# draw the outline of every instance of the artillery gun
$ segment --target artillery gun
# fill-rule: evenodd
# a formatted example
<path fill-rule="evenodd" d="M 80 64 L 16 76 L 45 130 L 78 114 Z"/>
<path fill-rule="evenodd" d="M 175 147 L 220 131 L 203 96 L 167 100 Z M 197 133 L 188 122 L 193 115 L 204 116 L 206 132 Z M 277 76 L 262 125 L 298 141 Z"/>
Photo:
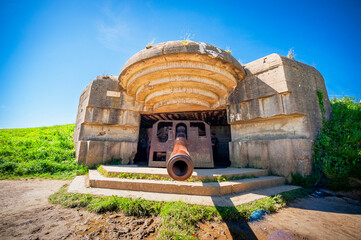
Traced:
<path fill-rule="evenodd" d="M 149 166 L 154 167 L 166 167 L 169 175 L 172 178 L 179 181 L 183 181 L 187 179 L 192 175 L 194 168 L 214 168 L 210 131 L 210 128 L 208 124 L 202 121 L 175 121 L 161 121 L 163 120 L 157 122 L 153 125 L 151 139 L 151 145 L 149 157 Z"/>

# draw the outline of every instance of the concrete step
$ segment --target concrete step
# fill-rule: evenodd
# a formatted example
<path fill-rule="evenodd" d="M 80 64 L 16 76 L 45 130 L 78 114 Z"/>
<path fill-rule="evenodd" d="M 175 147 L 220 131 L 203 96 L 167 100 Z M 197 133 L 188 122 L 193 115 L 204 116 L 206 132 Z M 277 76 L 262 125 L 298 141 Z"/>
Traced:
<path fill-rule="evenodd" d="M 89 170 L 89 186 L 97 188 L 105 188 L 127 190 L 162 193 L 183 194 L 206 196 L 219 196 L 229 194 L 236 193 L 262 188 L 284 184 L 285 179 L 283 177 L 273 176 L 262 176 L 257 178 L 253 178 L 220 182 L 187 182 L 171 181 L 157 180 L 135 179 L 125 179 L 113 177 L 106 177 L 95 170 Z"/>
<path fill-rule="evenodd" d="M 203 180 L 208 178 L 209 179 L 213 179 L 220 176 L 224 175 L 228 177 L 239 176 L 239 177 L 246 176 L 250 176 L 252 175 L 257 177 L 264 176 L 268 176 L 268 169 L 242 168 L 216 168 L 214 169 L 194 169 L 192 176 L 192 178 L 197 179 Z M 102 165 L 103 169 L 109 174 L 114 175 L 122 173 L 127 173 L 149 175 L 155 175 L 166 178 L 169 178 L 166 168 L 158 168 L 144 167 L 140 167 L 136 165 L 130 165 L 122 166 L 123 165 L 112 166 Z"/>
<path fill-rule="evenodd" d="M 164 201 L 168 202 L 175 201 L 180 201 L 192 204 L 196 204 L 210 206 L 225 206 L 232 207 L 247 203 L 267 197 L 300 188 L 299 186 L 286 185 L 282 185 L 252 190 L 244 192 L 219 196 L 204 196 L 183 194 L 161 193 L 148 192 L 116 189 L 102 188 L 95 188 L 87 187 L 88 183 L 88 176 L 77 176 L 71 183 L 68 189 L 69 192 L 105 196 L 110 196 L 115 195 L 121 197 L 129 197 L 133 199 L 137 199 L 140 198 L 151 201 Z"/>

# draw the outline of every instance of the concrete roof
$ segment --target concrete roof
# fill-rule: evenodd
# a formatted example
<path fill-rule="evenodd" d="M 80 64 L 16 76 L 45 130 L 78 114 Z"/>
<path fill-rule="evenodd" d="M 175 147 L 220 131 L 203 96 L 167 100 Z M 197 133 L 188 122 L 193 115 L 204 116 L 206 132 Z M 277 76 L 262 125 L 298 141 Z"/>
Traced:
<path fill-rule="evenodd" d="M 130 66 L 135 63 L 147 59 L 157 56 L 167 54 L 179 53 L 183 53 L 198 54 L 207 55 L 213 58 L 218 58 L 233 64 L 241 70 L 243 70 L 242 66 L 232 55 L 218 47 L 206 43 L 194 41 L 189 41 L 186 46 L 183 42 L 185 41 L 170 41 L 157 44 L 148 49 L 144 49 L 140 51 L 134 55 L 126 62 L 121 71 L 120 74 Z"/>
<path fill-rule="evenodd" d="M 203 110 L 220 108 L 225 107 L 224 103 L 228 93 L 232 89 L 237 85 L 237 82 L 244 78 L 246 74 L 241 64 L 229 53 L 217 47 L 201 42 L 170 41 L 168 42 L 157 44 L 147 49 L 142 50 L 129 59 L 122 69 L 118 79 L 121 87 L 126 91 L 128 95 L 136 97 L 136 100 L 145 104 L 145 111 L 167 112 L 176 110 L 181 111 Z"/>

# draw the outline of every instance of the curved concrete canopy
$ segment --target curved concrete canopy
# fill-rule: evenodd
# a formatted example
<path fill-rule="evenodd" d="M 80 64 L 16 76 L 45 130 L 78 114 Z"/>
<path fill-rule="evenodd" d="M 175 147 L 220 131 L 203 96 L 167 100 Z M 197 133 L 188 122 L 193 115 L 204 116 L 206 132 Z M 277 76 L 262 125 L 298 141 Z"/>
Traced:
<path fill-rule="evenodd" d="M 182 41 L 171 41 L 152 46 L 151 48 L 142 50 L 129 59 L 122 69 L 119 76 L 119 84 L 129 95 L 134 97 L 139 102 L 144 103 L 144 112 L 153 112 L 188 111 L 203 110 L 207 110 L 219 108 L 224 108 L 228 91 L 236 87 L 238 81 L 245 77 L 245 72 L 241 64 L 233 57 L 228 53 L 217 47 L 204 43 L 191 41 L 186 44 Z"/>

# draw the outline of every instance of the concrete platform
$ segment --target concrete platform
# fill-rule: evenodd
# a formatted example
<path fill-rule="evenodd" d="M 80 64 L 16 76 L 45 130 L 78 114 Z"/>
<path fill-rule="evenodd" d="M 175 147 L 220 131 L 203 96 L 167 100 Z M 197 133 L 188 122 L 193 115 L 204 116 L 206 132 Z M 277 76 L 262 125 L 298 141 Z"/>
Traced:
<path fill-rule="evenodd" d="M 128 179 L 112 177 L 105 177 L 96 170 L 89 170 L 89 183 L 91 187 L 117 189 L 163 193 L 182 194 L 208 196 L 217 196 L 241 192 L 248 191 L 254 189 L 262 188 L 280 185 L 284 184 L 285 179 L 283 177 L 273 176 L 261 176 L 261 177 L 245 179 L 220 182 L 188 182 L 156 180 L 138 179 Z"/>
<path fill-rule="evenodd" d="M 236 206 L 247 203 L 270 196 L 300 188 L 299 186 L 285 185 L 275 186 L 261 189 L 251 190 L 245 192 L 220 196 L 207 196 L 191 195 L 181 194 L 163 193 L 159 193 L 140 191 L 124 190 L 104 188 L 100 188 L 86 187 L 88 183 L 87 176 L 77 176 L 70 185 L 68 189 L 69 192 L 107 196 L 115 195 L 121 197 L 129 197 L 135 199 L 140 198 L 152 201 L 181 201 L 192 204 L 196 204 L 210 206 Z"/>
<path fill-rule="evenodd" d="M 268 169 L 242 168 L 230 168 L 199 169 L 195 169 L 191 177 L 195 179 L 199 179 L 203 180 L 207 178 L 212 179 L 224 175 L 228 177 L 237 176 L 248 176 L 253 175 L 257 177 L 264 176 L 268 175 Z M 110 174 L 118 174 L 122 172 L 127 173 L 139 174 L 150 175 L 156 175 L 162 177 L 169 178 L 166 168 L 141 167 L 137 165 L 122 165 L 112 166 L 102 165 L 103 169 Z"/>

